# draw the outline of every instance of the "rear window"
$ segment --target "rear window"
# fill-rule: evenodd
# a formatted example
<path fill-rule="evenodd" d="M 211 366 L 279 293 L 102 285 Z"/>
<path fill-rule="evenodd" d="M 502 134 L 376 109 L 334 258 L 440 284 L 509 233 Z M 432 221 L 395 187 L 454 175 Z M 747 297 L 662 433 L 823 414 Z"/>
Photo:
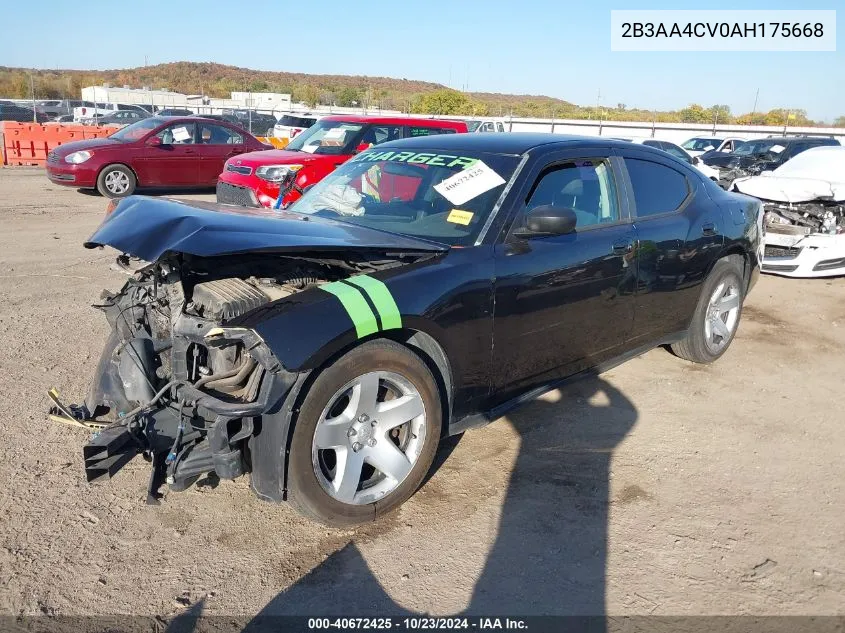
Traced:
<path fill-rule="evenodd" d="M 442 134 L 451 132 L 454 133 L 454 130 L 450 130 L 445 128 L 434 128 L 418 126 L 407 126 L 407 137 L 416 137 Z"/>
<path fill-rule="evenodd" d="M 317 120 L 313 118 L 303 117 L 299 117 L 288 115 L 283 115 L 278 121 L 279 125 L 294 127 L 298 127 L 307 128 L 312 126 Z"/>
<path fill-rule="evenodd" d="M 636 213 L 638 217 L 645 217 L 673 212 L 679 208 L 687 197 L 689 190 L 687 181 L 684 175 L 674 169 L 655 162 L 630 158 L 624 158 L 633 190 L 636 207 Z"/>

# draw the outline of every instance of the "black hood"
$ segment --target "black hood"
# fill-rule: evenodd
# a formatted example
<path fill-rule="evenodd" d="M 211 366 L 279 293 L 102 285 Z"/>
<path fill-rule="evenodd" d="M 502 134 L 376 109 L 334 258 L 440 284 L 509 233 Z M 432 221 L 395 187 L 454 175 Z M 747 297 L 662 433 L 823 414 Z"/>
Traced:
<path fill-rule="evenodd" d="M 209 203 L 142 196 L 131 196 L 119 202 L 114 210 L 84 245 L 88 248 L 106 245 L 149 262 L 157 261 L 162 255 L 171 252 L 205 257 L 250 252 L 340 251 L 360 249 L 439 252 L 449 250 L 447 246 L 411 237 L 324 218 L 270 209 L 257 209 Z"/>

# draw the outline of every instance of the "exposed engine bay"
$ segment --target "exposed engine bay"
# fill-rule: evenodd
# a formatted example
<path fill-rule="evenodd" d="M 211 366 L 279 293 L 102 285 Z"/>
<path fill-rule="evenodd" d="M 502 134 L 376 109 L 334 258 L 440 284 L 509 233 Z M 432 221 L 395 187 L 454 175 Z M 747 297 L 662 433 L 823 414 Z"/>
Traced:
<path fill-rule="evenodd" d="M 112 329 L 84 404 L 64 405 L 53 390 L 52 418 L 98 430 L 84 449 L 86 477 L 89 482 L 109 478 L 139 452 L 154 465 L 147 502 L 157 503 L 157 490 L 165 481 L 174 490 L 183 490 L 207 472 L 229 480 L 249 471 L 248 440 L 254 435 L 256 420 L 289 389 L 296 376 L 287 372 L 253 329 L 230 325 L 238 318 L 326 282 L 348 278 L 354 274 L 402 265 L 407 256 L 383 257 L 346 252 L 345 259 L 304 255 L 252 254 L 210 257 L 175 254 L 131 272 L 132 277 L 117 294 L 104 291 L 97 308 L 103 311 Z M 118 263 L 126 270 L 129 257 L 122 255 Z"/>
<path fill-rule="evenodd" d="M 795 232 L 810 233 L 820 233 L 834 235 L 845 232 L 845 203 L 818 201 L 794 203 L 768 202 L 764 201 L 765 214 L 764 219 L 766 226 L 775 230 L 784 226 L 795 227 Z"/>

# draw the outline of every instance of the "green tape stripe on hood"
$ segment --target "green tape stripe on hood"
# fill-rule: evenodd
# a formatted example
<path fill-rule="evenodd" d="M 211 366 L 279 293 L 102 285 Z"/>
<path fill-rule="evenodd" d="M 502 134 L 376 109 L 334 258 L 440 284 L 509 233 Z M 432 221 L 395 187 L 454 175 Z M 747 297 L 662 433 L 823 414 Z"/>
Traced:
<path fill-rule="evenodd" d="M 323 290 L 332 294 L 338 298 L 352 321 L 359 339 L 379 331 L 375 315 L 359 290 L 340 282 L 332 282 L 318 287 Z"/>
<path fill-rule="evenodd" d="M 360 275 L 346 279 L 346 283 L 353 284 L 366 292 L 379 314 L 383 330 L 402 328 L 401 317 L 396 303 L 389 290 L 385 284 L 379 280 L 365 275 Z"/>

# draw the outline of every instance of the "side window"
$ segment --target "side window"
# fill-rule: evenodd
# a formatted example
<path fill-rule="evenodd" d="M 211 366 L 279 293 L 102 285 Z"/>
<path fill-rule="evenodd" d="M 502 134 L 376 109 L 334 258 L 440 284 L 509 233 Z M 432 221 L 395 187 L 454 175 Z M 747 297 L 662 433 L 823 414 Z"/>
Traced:
<path fill-rule="evenodd" d="M 162 144 L 167 145 L 183 145 L 194 144 L 195 123 L 179 123 L 167 127 L 158 133 L 156 136 L 161 139 Z"/>
<path fill-rule="evenodd" d="M 224 126 L 204 123 L 200 125 L 200 133 L 199 138 L 201 144 L 224 145 L 235 145 L 243 143 L 243 137 L 233 130 Z"/>
<path fill-rule="evenodd" d="M 625 162 L 633 190 L 637 215 L 639 217 L 646 217 L 676 211 L 686 199 L 689 193 L 689 187 L 685 176 L 676 170 L 654 162 L 626 157 Z"/>
<path fill-rule="evenodd" d="M 491 132 L 496 132 L 495 127 L 493 123 L 491 122 L 485 122 L 478 131 L 480 132 L 486 133 Z"/>
<path fill-rule="evenodd" d="M 372 125 L 365 133 L 361 142 L 368 144 L 376 145 L 401 138 L 401 126 L 377 125 Z"/>
<path fill-rule="evenodd" d="M 685 162 L 689 163 L 690 159 L 688 155 L 680 148 L 672 143 L 664 142 L 663 147 L 666 152 L 676 157 Z"/>
<path fill-rule="evenodd" d="M 503 123 L 499 122 L 496 123 L 497 132 L 504 133 L 505 130 L 504 129 Z"/>
<path fill-rule="evenodd" d="M 606 159 L 580 159 L 570 161 L 548 168 L 541 174 L 531 192 L 526 203 L 526 211 L 545 205 L 565 207 L 573 210 L 577 219 L 576 230 L 600 224 L 617 222 L 620 218 L 611 166 Z"/>
<path fill-rule="evenodd" d="M 405 137 L 408 138 L 441 134 L 443 131 L 439 128 L 432 128 L 417 126 L 407 126 L 405 129 Z"/>

